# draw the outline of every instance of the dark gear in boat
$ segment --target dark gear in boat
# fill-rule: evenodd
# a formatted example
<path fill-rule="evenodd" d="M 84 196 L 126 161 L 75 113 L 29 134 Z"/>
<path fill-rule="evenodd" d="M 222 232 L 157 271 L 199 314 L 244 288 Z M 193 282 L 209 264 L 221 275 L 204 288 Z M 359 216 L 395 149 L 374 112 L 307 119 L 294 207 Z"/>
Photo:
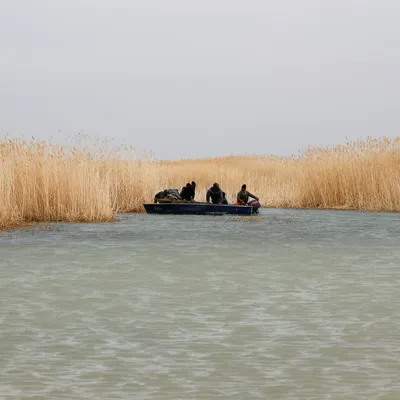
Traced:
<path fill-rule="evenodd" d="M 155 195 L 154 202 L 155 203 L 159 202 L 161 200 L 166 200 L 171 201 L 182 200 L 182 199 L 179 193 L 178 189 L 166 189 L 163 191 L 159 192 Z"/>
<path fill-rule="evenodd" d="M 157 193 L 154 198 L 154 203 L 155 203 L 159 202 L 157 201 L 166 197 L 165 191 L 161 191 Z"/>

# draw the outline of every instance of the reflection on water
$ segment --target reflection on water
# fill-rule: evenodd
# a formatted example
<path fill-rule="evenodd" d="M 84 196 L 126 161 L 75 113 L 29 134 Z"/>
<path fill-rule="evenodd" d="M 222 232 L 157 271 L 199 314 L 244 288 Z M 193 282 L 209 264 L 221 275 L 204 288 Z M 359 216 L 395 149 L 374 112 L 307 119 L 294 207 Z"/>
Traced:
<path fill-rule="evenodd" d="M 226 217 L 123 215 L 118 223 L 41 225 L 24 230 L 0 233 L 0 398 L 13 399 L 300 399 L 400 399 L 400 249 L 399 245 L 400 215 L 325 211 L 263 210 L 259 217 L 250 219 Z"/>

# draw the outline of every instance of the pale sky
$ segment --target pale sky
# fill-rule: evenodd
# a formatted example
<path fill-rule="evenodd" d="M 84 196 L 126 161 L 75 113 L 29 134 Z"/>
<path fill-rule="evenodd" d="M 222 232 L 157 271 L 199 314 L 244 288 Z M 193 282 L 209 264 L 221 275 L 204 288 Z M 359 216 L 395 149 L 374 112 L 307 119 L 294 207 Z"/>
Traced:
<path fill-rule="evenodd" d="M 400 1 L 392 0 L 152 0 L 0 0 L 0 133 L 60 141 L 82 130 L 94 138 L 107 137 L 153 151 L 160 158 L 172 159 L 209 157 L 233 154 L 263 154 L 290 155 L 307 146 L 333 144 L 368 136 L 397 136 L 400 124 Z"/>

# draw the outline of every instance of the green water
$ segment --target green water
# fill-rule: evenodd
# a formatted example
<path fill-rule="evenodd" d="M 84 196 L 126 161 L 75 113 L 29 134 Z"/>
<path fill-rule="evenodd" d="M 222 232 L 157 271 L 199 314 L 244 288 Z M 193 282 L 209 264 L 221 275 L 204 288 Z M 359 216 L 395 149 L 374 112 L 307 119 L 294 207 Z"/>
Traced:
<path fill-rule="evenodd" d="M 0 399 L 202 399 L 400 399 L 400 215 L 323 211 L 263 210 L 258 221 L 236 220 L 230 217 L 123 215 L 119 222 L 106 224 L 64 224 L 35 227 L 26 230 L 0 233 Z"/>

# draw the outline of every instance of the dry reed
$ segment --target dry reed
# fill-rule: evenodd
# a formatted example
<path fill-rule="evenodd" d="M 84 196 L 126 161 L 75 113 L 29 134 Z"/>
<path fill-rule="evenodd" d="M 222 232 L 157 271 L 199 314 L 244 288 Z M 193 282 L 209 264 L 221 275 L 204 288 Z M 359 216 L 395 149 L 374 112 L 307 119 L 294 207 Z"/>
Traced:
<path fill-rule="evenodd" d="M 180 188 L 187 182 L 196 181 L 198 186 L 196 198 L 203 201 L 207 188 L 217 181 L 226 193 L 229 201 L 233 201 L 242 183 L 246 183 L 250 191 L 258 195 L 263 206 L 282 208 L 327 208 L 372 211 L 400 211 L 400 138 L 390 139 L 386 138 L 380 139 L 369 138 L 363 141 L 351 142 L 331 148 L 309 148 L 301 152 L 298 157 L 283 158 L 273 157 L 229 157 L 214 159 L 171 161 L 158 161 L 146 154 L 137 154 L 130 148 L 96 147 L 92 149 L 61 146 L 32 140 L 6 139 L 0 142 L 0 228 L 7 228 L 33 221 L 73 221 L 82 222 L 115 220 L 117 212 L 142 212 L 144 202 L 152 202 L 155 193 L 165 188 Z"/>

